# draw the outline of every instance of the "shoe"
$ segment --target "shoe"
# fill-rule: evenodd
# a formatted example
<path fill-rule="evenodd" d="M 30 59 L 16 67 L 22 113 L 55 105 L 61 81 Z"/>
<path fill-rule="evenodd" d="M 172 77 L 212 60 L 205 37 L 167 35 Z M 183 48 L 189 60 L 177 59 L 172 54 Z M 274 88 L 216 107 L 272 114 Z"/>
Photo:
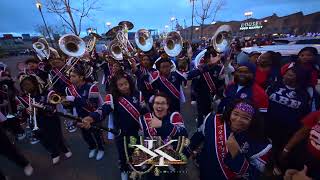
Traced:
<path fill-rule="evenodd" d="M 16 136 L 18 140 L 23 140 L 26 136 L 26 134 L 24 133 L 20 134 L 16 134 L 18 135 Z"/>
<path fill-rule="evenodd" d="M 71 158 L 72 156 L 72 152 L 70 151 L 64 154 L 66 158 Z"/>
<path fill-rule="evenodd" d="M 191 101 L 191 105 L 196 105 L 198 103 L 195 101 Z"/>
<path fill-rule="evenodd" d="M 73 125 L 72 126 L 68 126 L 66 127 L 68 131 L 68 132 L 72 133 L 76 131 L 77 129 L 77 127 Z"/>
<path fill-rule="evenodd" d="M 33 174 L 33 170 L 34 170 L 32 166 L 29 164 L 25 167 L 24 168 L 24 174 L 27 176 L 31 176 Z"/>
<path fill-rule="evenodd" d="M 98 150 L 98 152 L 96 156 L 96 160 L 101 160 L 102 159 L 104 155 L 104 151 L 102 150 Z"/>
<path fill-rule="evenodd" d="M 40 141 L 40 140 L 34 137 L 31 137 L 30 140 L 30 144 L 34 145 L 35 144 L 39 143 Z"/>
<path fill-rule="evenodd" d="M 58 156 L 53 158 L 52 157 L 52 161 L 53 165 L 57 164 L 60 160 L 60 156 Z"/>
<path fill-rule="evenodd" d="M 94 157 L 96 153 L 96 149 L 91 149 L 93 150 L 90 150 L 88 158 L 89 156 L 90 159 Z"/>

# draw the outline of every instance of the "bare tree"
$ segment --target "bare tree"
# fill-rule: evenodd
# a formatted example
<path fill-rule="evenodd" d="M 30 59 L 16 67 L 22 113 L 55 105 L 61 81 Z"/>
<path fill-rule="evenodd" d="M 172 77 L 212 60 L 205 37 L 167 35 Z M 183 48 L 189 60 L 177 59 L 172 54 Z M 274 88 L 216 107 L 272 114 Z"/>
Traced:
<path fill-rule="evenodd" d="M 64 34 L 63 27 L 58 25 L 52 26 L 49 25 L 48 28 L 49 33 L 52 34 Z M 46 27 L 43 25 L 36 25 L 34 28 L 35 31 L 39 33 L 45 37 L 49 37 L 48 33 L 47 35 Z"/>
<path fill-rule="evenodd" d="M 63 21 L 65 25 L 66 29 L 67 28 L 76 35 L 78 35 L 81 33 L 83 18 L 88 18 L 91 11 L 94 10 L 98 9 L 96 6 L 98 0 L 50 0 L 46 0 L 46 6 L 49 12 L 57 14 Z"/>
<path fill-rule="evenodd" d="M 206 20 L 211 19 L 211 23 L 212 22 L 215 20 L 216 16 L 218 13 L 226 3 L 226 0 L 215 0 L 217 1 L 211 0 L 200 0 L 200 4 L 196 9 L 196 18 L 195 18 L 197 22 L 200 26 L 200 36 L 202 39 L 203 33 L 203 27 L 206 21 Z"/>

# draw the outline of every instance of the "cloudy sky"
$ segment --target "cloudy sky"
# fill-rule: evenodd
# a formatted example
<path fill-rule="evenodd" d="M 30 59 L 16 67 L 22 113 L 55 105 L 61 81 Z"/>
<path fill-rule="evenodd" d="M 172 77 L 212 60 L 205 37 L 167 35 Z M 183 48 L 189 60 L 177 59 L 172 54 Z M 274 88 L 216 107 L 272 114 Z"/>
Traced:
<path fill-rule="evenodd" d="M 90 27 L 98 28 L 98 34 L 107 31 L 106 22 L 111 22 L 112 26 L 123 20 L 128 20 L 134 23 L 135 29 L 146 28 L 153 28 L 162 31 L 167 24 L 171 27 L 170 18 L 175 16 L 181 25 L 191 26 L 191 5 L 190 0 L 99 0 L 96 6 L 100 9 L 91 12 L 89 19 L 84 20 L 83 29 Z M 252 10 L 254 18 L 260 18 L 272 15 L 272 13 L 276 13 L 279 17 L 296 12 L 301 11 L 306 14 L 320 11 L 320 0 L 226 0 L 226 4 L 216 17 L 216 21 L 242 20 L 245 19 L 244 12 Z M 40 14 L 35 5 L 36 0 L 0 0 L 0 34 L 5 33 L 35 33 L 35 26 L 42 25 L 42 20 Z M 61 26 L 62 22 L 57 15 L 49 13 L 44 6 L 43 12 L 48 24 L 54 26 L 56 25 Z M 72 0 L 77 7 L 81 0 Z M 208 20 L 208 24 L 213 20 Z"/>

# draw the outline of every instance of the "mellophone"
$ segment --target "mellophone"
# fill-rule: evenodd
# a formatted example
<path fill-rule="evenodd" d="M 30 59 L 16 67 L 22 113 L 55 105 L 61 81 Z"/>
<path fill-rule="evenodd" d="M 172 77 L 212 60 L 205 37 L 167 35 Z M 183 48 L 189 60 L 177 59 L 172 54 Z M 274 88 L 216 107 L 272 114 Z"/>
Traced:
<path fill-rule="evenodd" d="M 38 108 L 43 110 L 54 114 L 59 116 L 67 118 L 73 120 L 74 120 L 75 125 L 78 122 L 82 122 L 82 119 L 79 117 L 68 114 L 62 113 L 63 112 L 58 112 L 53 108 L 49 106 L 47 106 L 40 104 L 36 103 L 32 103 L 32 105 L 34 108 Z M 121 130 L 114 129 L 101 126 L 102 125 L 97 125 L 93 124 L 92 123 L 91 128 L 101 131 L 104 131 L 113 133 L 115 136 L 119 136 L 121 134 Z"/>

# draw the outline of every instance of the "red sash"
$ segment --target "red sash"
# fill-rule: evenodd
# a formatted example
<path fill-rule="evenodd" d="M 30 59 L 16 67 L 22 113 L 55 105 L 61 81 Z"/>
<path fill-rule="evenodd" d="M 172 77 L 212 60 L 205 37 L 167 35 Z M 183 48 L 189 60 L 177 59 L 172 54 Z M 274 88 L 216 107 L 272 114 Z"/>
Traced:
<path fill-rule="evenodd" d="M 168 81 L 168 79 L 161 76 L 160 75 L 160 79 L 162 82 L 173 95 L 178 99 L 180 99 L 180 93 L 170 81 Z"/>
<path fill-rule="evenodd" d="M 228 152 L 226 145 L 227 138 L 226 135 L 226 128 L 224 122 L 221 121 L 221 115 L 216 115 L 214 119 L 215 137 L 215 145 L 217 158 L 221 169 L 227 179 L 235 179 L 237 176 L 237 174 L 229 169 L 224 163 L 224 159 Z"/>
<path fill-rule="evenodd" d="M 133 119 L 135 119 L 139 124 L 139 119 L 140 113 L 135 107 L 135 106 L 130 103 L 126 98 L 120 97 L 118 102 L 119 102 L 120 105 L 130 114 Z"/>
<path fill-rule="evenodd" d="M 75 97 L 81 98 L 81 95 L 77 92 L 76 87 L 72 84 L 69 85 L 68 83 L 68 89 L 71 95 Z"/>
<path fill-rule="evenodd" d="M 147 128 L 147 131 L 150 137 L 152 138 L 152 137 L 157 135 L 157 132 L 155 128 L 153 128 L 149 127 L 149 123 L 152 119 L 152 115 L 151 113 L 147 113 L 144 117 L 145 118 L 143 118 Z"/>
<path fill-rule="evenodd" d="M 216 89 L 216 87 L 211 77 L 209 72 L 204 72 L 206 73 L 203 73 L 204 78 L 209 88 L 211 93 L 214 93 Z"/>

